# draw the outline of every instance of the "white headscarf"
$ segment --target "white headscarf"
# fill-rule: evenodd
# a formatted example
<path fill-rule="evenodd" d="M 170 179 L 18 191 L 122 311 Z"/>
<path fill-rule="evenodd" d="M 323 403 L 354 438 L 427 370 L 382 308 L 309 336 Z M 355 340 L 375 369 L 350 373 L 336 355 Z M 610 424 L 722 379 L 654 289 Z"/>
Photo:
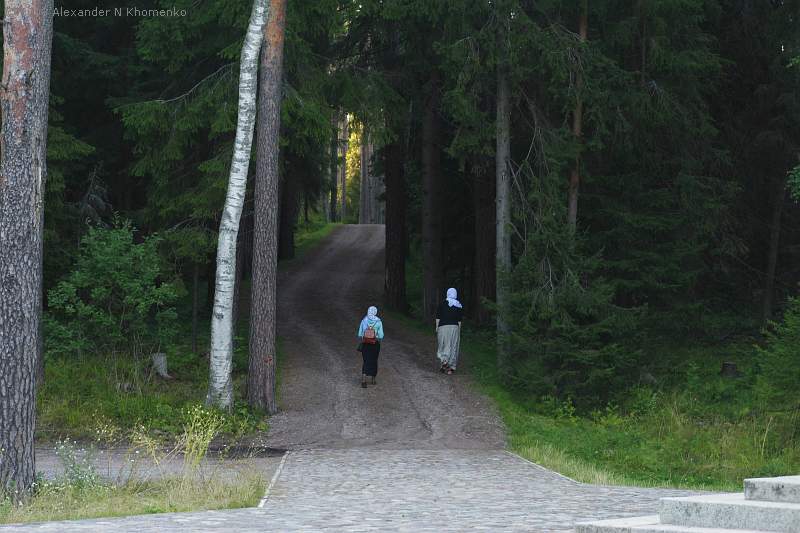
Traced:
<path fill-rule="evenodd" d="M 454 306 L 458 308 L 462 308 L 462 304 L 457 300 L 457 292 L 455 288 L 449 288 L 447 291 L 446 297 L 449 307 L 453 307 Z"/>
<path fill-rule="evenodd" d="M 365 330 L 368 327 L 370 323 L 375 323 L 381 319 L 377 316 L 377 308 L 374 306 L 370 306 L 368 309 L 367 314 L 362 320 L 362 325 Z"/>

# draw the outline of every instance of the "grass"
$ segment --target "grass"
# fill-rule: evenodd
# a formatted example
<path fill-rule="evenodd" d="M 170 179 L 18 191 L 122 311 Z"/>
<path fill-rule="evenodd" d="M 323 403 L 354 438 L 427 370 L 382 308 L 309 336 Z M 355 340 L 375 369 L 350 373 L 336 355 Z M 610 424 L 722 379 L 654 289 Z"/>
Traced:
<path fill-rule="evenodd" d="M 612 404 L 591 413 L 577 414 L 571 402 L 529 397 L 523 393 L 511 391 L 502 385 L 496 370 L 496 352 L 493 342 L 485 335 L 467 331 L 461 344 L 481 391 L 494 400 L 506 426 L 510 449 L 528 459 L 580 481 L 601 484 L 673 487 L 739 491 L 744 478 L 783 475 L 800 471 L 800 448 L 797 412 L 764 414 L 755 409 L 746 376 L 732 381 L 717 375 L 720 351 L 729 359 L 732 353 L 747 351 L 744 345 L 689 348 L 677 353 L 687 364 L 683 377 L 673 378 L 675 386 L 662 388 L 637 386 L 629 390 L 619 405 Z M 707 361 L 703 367 L 697 361 Z"/>
<path fill-rule="evenodd" d="M 319 214 L 309 218 L 309 222 L 299 222 L 295 234 L 295 257 L 288 262 L 296 261 L 304 257 L 306 253 L 320 243 L 320 241 L 329 235 L 339 224 L 326 222 Z"/>
<path fill-rule="evenodd" d="M 248 475 L 237 479 L 227 480 L 219 478 L 189 480 L 181 478 L 173 478 L 144 482 L 131 482 L 119 485 L 105 484 L 82 487 L 63 482 L 41 484 L 35 496 L 24 506 L 15 505 L 8 501 L 0 504 L 0 523 L 14 523 L 85 519 L 103 517 L 118 517 L 144 514 L 252 507 L 256 505 L 264 494 L 265 486 L 263 478 L 257 475 Z"/>
<path fill-rule="evenodd" d="M 110 357 L 90 356 L 47 360 L 44 385 L 38 399 L 37 442 L 53 442 L 66 437 L 83 441 L 93 439 L 99 421 L 108 422 L 123 428 L 131 428 L 141 423 L 154 436 L 170 440 L 180 435 L 187 408 L 203 403 L 207 384 L 207 363 L 202 355 L 184 354 L 170 357 L 170 372 L 176 379 L 167 381 L 154 377 L 144 362 L 128 357 Z M 232 413 L 224 415 L 223 437 L 234 439 L 255 431 L 266 429 L 266 422 L 260 413 L 250 410 L 239 396 Z M 245 377 L 239 372 L 235 376 L 234 385 L 235 391 L 242 391 Z"/>
<path fill-rule="evenodd" d="M 265 483 L 261 473 L 239 472 L 223 476 L 220 470 L 204 471 L 201 466 L 212 441 L 224 427 L 225 420 L 221 412 L 194 405 L 184 411 L 182 430 L 174 445 L 167 449 L 143 427 L 121 428 L 109 421 L 97 420 L 94 443 L 114 448 L 124 441 L 130 445 L 120 464 L 116 482 L 102 478 L 97 472 L 94 459 L 95 445 L 79 450 L 73 441 L 61 441 L 54 447 L 63 467 L 64 474 L 57 480 L 38 480 L 31 497 L 20 505 L 7 498 L 0 500 L 0 523 L 30 522 L 130 515 L 254 506 L 264 493 Z M 139 465 L 145 459 L 162 476 L 144 477 L 138 475 Z M 178 474 L 163 469 L 164 465 L 180 460 Z"/>

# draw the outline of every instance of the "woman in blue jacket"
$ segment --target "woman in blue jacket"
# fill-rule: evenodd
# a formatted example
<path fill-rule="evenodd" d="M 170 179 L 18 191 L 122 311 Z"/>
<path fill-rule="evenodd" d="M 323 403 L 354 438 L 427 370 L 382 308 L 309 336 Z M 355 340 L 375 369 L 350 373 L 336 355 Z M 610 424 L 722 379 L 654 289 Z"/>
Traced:
<path fill-rule="evenodd" d="M 359 326 L 358 333 L 358 337 L 360 341 L 359 348 L 362 354 L 363 362 L 361 388 L 367 388 L 367 376 L 371 377 L 372 384 L 376 384 L 376 378 L 378 367 L 378 358 L 380 350 L 380 343 L 384 337 L 384 333 L 381 319 L 377 315 L 377 309 L 374 305 L 368 308 L 367 314 L 362 320 Z"/>

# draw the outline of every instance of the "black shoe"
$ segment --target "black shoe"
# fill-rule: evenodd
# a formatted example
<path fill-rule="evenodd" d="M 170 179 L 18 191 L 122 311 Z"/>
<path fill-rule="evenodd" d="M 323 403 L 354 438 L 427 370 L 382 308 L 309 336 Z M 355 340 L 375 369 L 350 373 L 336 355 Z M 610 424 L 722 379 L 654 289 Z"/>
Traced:
<path fill-rule="evenodd" d="M 367 388 L 367 383 L 366 381 L 362 381 L 361 383 L 361 387 L 363 388 Z"/>

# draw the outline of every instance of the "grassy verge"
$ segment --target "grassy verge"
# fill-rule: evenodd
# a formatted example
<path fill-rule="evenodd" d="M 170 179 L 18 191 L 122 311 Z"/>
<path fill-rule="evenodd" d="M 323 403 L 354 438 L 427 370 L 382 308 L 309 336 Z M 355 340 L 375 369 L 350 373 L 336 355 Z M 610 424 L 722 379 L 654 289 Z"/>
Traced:
<path fill-rule="evenodd" d="M 497 372 L 495 342 L 492 332 L 471 330 L 467 323 L 462 336 L 462 353 L 480 391 L 493 400 L 507 428 L 508 448 L 523 457 L 582 482 L 616 485 L 654 486 L 739 491 L 744 478 L 793 474 L 800 471 L 800 411 L 768 409 L 755 401 L 753 390 L 758 363 L 754 339 L 707 345 L 687 341 L 649 346 L 653 375 L 649 385 L 633 384 L 619 395 L 617 401 L 592 412 L 578 412 L 569 399 L 540 398 L 506 386 Z M 407 282 L 412 311 L 418 309 L 416 298 L 421 280 L 413 258 L 409 265 Z M 720 377 L 719 371 L 722 360 L 736 362 L 742 375 L 735 379 Z M 392 319 L 429 332 L 417 319 L 389 314 Z"/>
<path fill-rule="evenodd" d="M 116 517 L 167 512 L 179 512 L 250 507 L 256 506 L 266 489 L 262 476 L 250 475 L 240 479 L 226 480 L 217 478 L 188 480 L 181 478 L 174 478 L 144 482 L 131 482 L 119 485 L 109 484 L 94 484 L 90 486 L 81 486 L 61 481 L 41 484 L 37 493 L 30 502 L 22 506 L 0 502 L 0 523 L 14 523 L 85 519 L 103 517 Z"/>
<path fill-rule="evenodd" d="M 683 354 L 683 360 L 689 361 L 684 379 L 677 379 L 674 387 L 637 386 L 629 390 L 619 405 L 612 404 L 591 413 L 576 413 L 571 403 L 530 397 L 509 390 L 502 385 L 496 370 L 496 352 L 492 340 L 476 332 L 465 332 L 462 346 L 481 391 L 494 400 L 507 427 L 509 448 L 524 457 L 580 481 L 600 484 L 678 487 L 738 491 L 745 477 L 786 475 L 800 470 L 800 446 L 797 439 L 798 413 L 760 413 L 753 408 L 745 377 L 736 381 L 717 376 L 719 354 L 746 350 L 744 346 L 734 345 L 695 349 Z M 707 361 L 702 368 L 697 361 Z"/>
<path fill-rule="evenodd" d="M 61 441 L 54 449 L 63 467 L 63 475 L 55 480 L 38 479 L 32 497 L 22 505 L 13 504 L 10 498 L 0 499 L 0 523 L 28 522 L 73 519 L 254 506 L 263 494 L 265 486 L 263 474 L 247 471 L 223 472 L 218 468 L 207 472 L 202 466 L 212 440 L 222 431 L 226 423 L 224 415 L 214 410 L 196 406 L 185 409 L 181 432 L 174 445 L 166 447 L 144 427 L 122 428 L 107 420 L 100 419 L 92 425 L 96 428 L 92 446 L 78 450 L 75 442 Z M 114 482 L 98 475 L 95 457 L 96 445 L 118 449 L 123 442 L 129 450 L 118 460 Z M 138 474 L 143 460 L 156 470 L 144 478 Z M 164 465 L 177 463 L 178 471 L 164 470 Z"/>
<path fill-rule="evenodd" d="M 308 222 L 299 223 L 295 235 L 295 257 L 291 260 L 286 262 L 292 262 L 303 258 L 306 253 L 317 245 L 335 229 L 340 224 L 334 223 L 327 223 L 322 217 L 316 216 L 311 218 Z"/>

